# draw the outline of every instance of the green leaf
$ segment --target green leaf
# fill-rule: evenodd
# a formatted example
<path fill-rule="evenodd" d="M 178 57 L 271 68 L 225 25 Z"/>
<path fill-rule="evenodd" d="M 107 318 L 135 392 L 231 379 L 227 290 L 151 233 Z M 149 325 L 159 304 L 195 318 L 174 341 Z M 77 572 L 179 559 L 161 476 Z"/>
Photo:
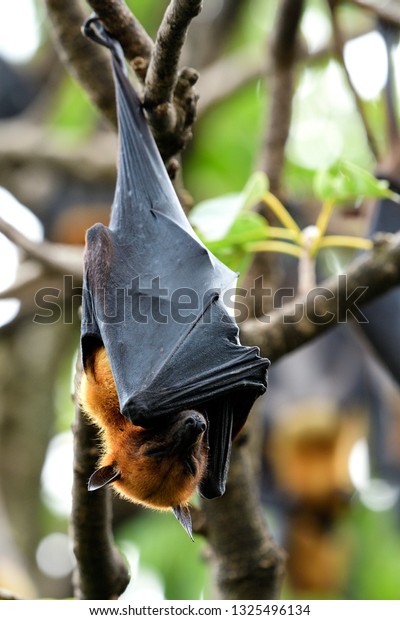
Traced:
<path fill-rule="evenodd" d="M 245 246 L 250 242 L 265 240 L 268 236 L 268 225 L 265 219 L 259 214 L 248 209 L 258 203 L 268 189 L 268 179 L 264 173 L 257 172 L 249 178 L 242 192 L 226 195 L 199 203 L 190 213 L 189 218 L 191 223 L 202 240 L 211 252 L 225 264 L 233 270 L 243 272 L 243 268 L 247 269 L 252 256 Z"/>
<path fill-rule="evenodd" d="M 214 240 L 223 238 L 227 233 L 239 212 L 242 207 L 242 196 L 240 192 L 235 194 L 230 194 L 198 203 L 191 211 L 189 215 L 189 220 L 200 236 L 205 240 Z"/>
<path fill-rule="evenodd" d="M 251 175 L 242 192 L 243 205 L 242 209 L 246 210 L 254 206 L 261 200 L 263 196 L 269 189 L 269 182 L 268 178 L 263 171 L 258 171 Z"/>
<path fill-rule="evenodd" d="M 342 202 L 363 197 L 384 197 L 393 198 L 394 195 L 392 191 L 388 189 L 388 182 L 376 179 L 372 174 L 365 170 L 350 162 L 343 160 L 335 164 L 328 169 L 317 172 L 314 178 L 314 192 L 323 200 L 333 200 L 338 202 Z"/>
<path fill-rule="evenodd" d="M 204 241 L 208 248 L 212 253 L 234 271 L 243 272 L 243 266 L 248 266 L 247 256 L 251 260 L 251 255 L 247 249 L 247 243 L 254 241 L 258 241 L 266 239 L 268 235 L 268 226 L 264 218 L 257 213 L 245 211 L 238 214 L 230 229 L 224 237 L 220 239 L 212 241 Z"/>
<path fill-rule="evenodd" d="M 268 179 L 264 173 L 260 172 L 256 172 L 249 179 L 242 192 L 229 194 L 225 195 L 198 203 L 191 211 L 189 217 L 190 222 L 194 226 L 201 237 L 206 240 L 211 241 L 222 239 L 227 235 L 233 225 L 239 213 L 257 204 L 268 189 Z"/>
<path fill-rule="evenodd" d="M 237 249 L 252 241 L 257 241 L 266 239 L 268 235 L 268 225 L 265 219 L 257 213 L 253 212 L 240 212 L 237 216 L 232 225 L 225 236 L 217 240 L 207 242 L 208 247 L 214 252 L 223 249 Z"/>

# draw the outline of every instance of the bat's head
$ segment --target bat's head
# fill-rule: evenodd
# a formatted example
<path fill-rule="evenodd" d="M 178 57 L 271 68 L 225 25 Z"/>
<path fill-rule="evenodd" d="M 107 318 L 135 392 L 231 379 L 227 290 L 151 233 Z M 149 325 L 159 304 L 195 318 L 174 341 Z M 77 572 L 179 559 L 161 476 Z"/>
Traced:
<path fill-rule="evenodd" d="M 187 504 L 203 477 L 207 461 L 207 449 L 204 437 L 207 425 L 204 416 L 196 411 L 181 411 L 173 416 L 171 422 L 149 429 L 138 427 L 123 418 L 117 434 L 114 429 L 111 436 L 106 429 L 105 438 L 105 454 L 102 461 L 102 465 L 89 479 L 89 490 L 94 490 L 111 483 L 120 494 L 131 500 L 153 508 L 164 510 L 170 508 L 191 537 L 191 520 Z"/>

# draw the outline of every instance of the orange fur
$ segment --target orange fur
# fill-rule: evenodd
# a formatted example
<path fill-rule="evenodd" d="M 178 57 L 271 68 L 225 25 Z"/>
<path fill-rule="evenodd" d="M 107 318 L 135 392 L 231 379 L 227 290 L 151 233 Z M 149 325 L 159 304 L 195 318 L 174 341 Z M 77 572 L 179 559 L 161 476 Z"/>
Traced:
<path fill-rule="evenodd" d="M 190 497 L 196 489 L 204 473 L 207 457 L 202 432 L 190 448 L 190 456 L 195 471 L 189 471 L 181 452 L 176 446 L 185 413 L 179 414 L 168 426 L 151 430 L 133 425 L 128 419 L 121 415 L 114 379 L 105 349 L 103 347 L 94 353 L 93 370 L 83 373 L 80 389 L 80 401 L 82 408 L 101 430 L 103 453 L 100 463 L 100 467 L 111 466 L 121 475 L 112 485 L 119 493 L 135 502 L 163 510 L 180 505 L 186 505 Z"/>

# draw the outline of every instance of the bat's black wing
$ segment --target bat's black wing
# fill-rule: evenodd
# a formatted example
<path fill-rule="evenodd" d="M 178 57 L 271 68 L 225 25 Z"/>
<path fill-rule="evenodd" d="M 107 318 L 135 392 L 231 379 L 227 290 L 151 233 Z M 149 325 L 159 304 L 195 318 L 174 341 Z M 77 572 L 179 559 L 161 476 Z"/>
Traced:
<path fill-rule="evenodd" d="M 201 410 L 208 417 L 209 466 L 201 491 L 206 498 L 223 494 L 229 460 L 231 440 L 243 426 L 254 400 L 265 391 L 268 360 L 260 358 L 258 349 L 241 346 L 238 339 L 238 327 L 227 311 L 222 299 L 225 290 L 234 289 L 237 275 L 220 262 L 205 248 L 192 229 L 178 200 L 143 114 L 140 102 L 125 74 L 123 57 L 119 44 L 109 37 L 96 20 L 90 19 L 86 26 L 87 34 L 111 50 L 117 97 L 120 145 L 117 185 L 109 228 L 97 224 L 87 232 L 82 327 L 82 355 L 85 368 L 90 363 L 92 352 L 103 343 L 106 349 L 115 380 L 122 413 L 136 425 L 151 427 L 162 421 L 164 417 L 188 408 Z"/>

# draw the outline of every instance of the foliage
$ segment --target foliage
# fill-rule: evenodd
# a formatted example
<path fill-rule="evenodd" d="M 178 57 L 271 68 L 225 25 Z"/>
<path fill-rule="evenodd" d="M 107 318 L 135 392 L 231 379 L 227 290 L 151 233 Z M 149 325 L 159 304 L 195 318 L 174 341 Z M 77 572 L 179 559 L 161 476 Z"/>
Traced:
<path fill-rule="evenodd" d="M 282 203 L 268 191 L 268 180 L 260 171 L 251 176 L 241 193 L 229 194 L 201 202 L 192 211 L 190 215 L 191 222 L 209 249 L 234 270 L 239 270 L 250 263 L 249 257 L 256 252 L 281 252 L 300 258 L 304 252 L 313 257 L 324 247 L 344 247 L 365 250 L 373 248 L 370 240 L 346 235 L 325 235 L 330 218 L 335 207 L 346 201 L 377 197 L 397 199 L 396 194 L 388 189 L 387 181 L 380 181 L 367 171 L 350 162 L 343 160 L 325 170 L 318 170 L 314 177 L 315 192 L 323 201 L 315 226 L 301 230 Z M 253 210 L 260 202 L 265 204 L 281 222 L 282 227 L 274 227 L 269 225 L 266 219 Z"/>

